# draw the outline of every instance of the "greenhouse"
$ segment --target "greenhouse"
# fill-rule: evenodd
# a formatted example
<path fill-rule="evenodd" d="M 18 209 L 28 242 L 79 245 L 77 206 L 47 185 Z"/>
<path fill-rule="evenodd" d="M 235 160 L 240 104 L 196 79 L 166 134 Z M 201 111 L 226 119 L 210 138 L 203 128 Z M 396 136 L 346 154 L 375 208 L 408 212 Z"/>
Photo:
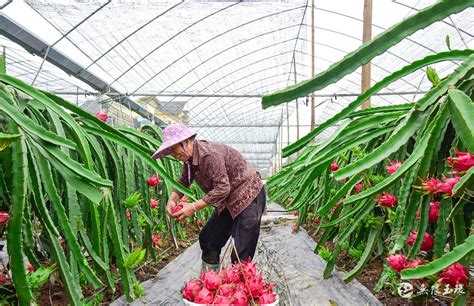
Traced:
<path fill-rule="evenodd" d="M 474 0 L 332 0 L 0 0 L 0 305 L 474 305 Z"/>

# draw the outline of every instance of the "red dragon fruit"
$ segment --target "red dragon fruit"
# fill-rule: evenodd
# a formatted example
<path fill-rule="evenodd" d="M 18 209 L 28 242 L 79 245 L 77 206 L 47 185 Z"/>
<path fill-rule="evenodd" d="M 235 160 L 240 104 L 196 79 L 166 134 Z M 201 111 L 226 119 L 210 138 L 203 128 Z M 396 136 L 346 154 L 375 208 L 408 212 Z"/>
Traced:
<path fill-rule="evenodd" d="M 254 297 L 258 297 L 263 291 L 263 289 L 264 283 L 262 278 L 257 276 L 257 277 L 250 278 L 248 279 L 248 283 L 250 290 L 251 295 Z"/>
<path fill-rule="evenodd" d="M 364 185 L 361 181 L 359 184 L 358 182 L 355 186 L 355 193 L 357 194 L 359 193 L 363 190 L 364 186 Z"/>
<path fill-rule="evenodd" d="M 414 260 L 408 261 L 406 264 L 406 268 L 412 269 L 418 266 L 426 264 L 425 263 L 425 262 L 421 260 L 415 259 Z"/>
<path fill-rule="evenodd" d="M 223 270 L 221 272 L 223 276 L 222 278 L 224 279 L 225 283 L 231 284 L 239 282 L 241 279 L 239 268 L 240 267 L 235 266 L 234 267 Z"/>
<path fill-rule="evenodd" d="M 456 285 L 461 284 L 465 286 L 467 283 L 468 278 L 467 273 L 467 269 L 462 265 L 458 263 L 456 263 L 446 268 L 440 275 L 440 280 L 441 284 L 448 284 L 453 287 L 456 287 Z"/>
<path fill-rule="evenodd" d="M 212 270 L 211 270 L 202 274 L 200 278 L 204 283 L 206 288 L 212 291 L 217 289 L 221 282 L 221 278 L 218 272 L 216 272 Z"/>
<path fill-rule="evenodd" d="M 393 194 L 387 193 L 384 192 L 382 195 L 377 198 L 377 202 L 378 202 L 380 206 L 389 207 L 393 207 L 396 205 L 397 201 L 397 199 Z"/>
<path fill-rule="evenodd" d="M 0 211 L 0 223 L 4 223 L 8 221 L 10 218 L 10 217 L 9 213 L 4 211 Z"/>
<path fill-rule="evenodd" d="M 218 290 L 218 295 L 225 297 L 231 297 L 235 290 L 235 284 L 227 283 L 221 285 Z"/>
<path fill-rule="evenodd" d="M 440 192 L 444 193 L 447 197 L 452 196 L 452 190 L 454 186 L 458 183 L 461 178 L 462 177 L 456 176 L 452 178 L 444 178 L 444 181 L 440 184 L 438 188 L 439 188 Z"/>
<path fill-rule="evenodd" d="M 159 243 L 160 245 L 161 239 L 161 235 L 154 233 L 153 232 L 152 239 L 152 247 L 155 248 Z"/>
<path fill-rule="evenodd" d="M 434 201 L 433 201 L 431 202 L 430 203 L 429 218 L 429 222 L 434 223 L 436 223 L 438 219 L 439 215 L 440 206 L 440 202 Z"/>
<path fill-rule="evenodd" d="M 468 170 L 472 167 L 474 166 L 474 155 L 469 152 L 463 152 L 456 149 L 455 150 L 455 151 L 458 156 L 456 157 L 451 157 L 447 158 L 447 162 L 449 166 L 453 168 L 457 171 L 460 172 L 464 172 Z"/>
<path fill-rule="evenodd" d="M 159 183 L 159 177 L 158 177 L 154 175 L 149 178 L 147 183 L 149 187 L 150 186 L 153 187 L 153 186 L 157 186 Z"/>
<path fill-rule="evenodd" d="M 398 272 L 399 272 L 406 268 L 407 263 L 406 260 L 406 256 L 401 254 L 396 254 L 388 257 L 386 260 L 388 264 L 393 269 Z"/>
<path fill-rule="evenodd" d="M 201 304 L 212 304 L 212 303 L 214 300 L 214 294 L 205 287 L 203 287 L 196 295 L 194 301 L 194 303 Z"/>
<path fill-rule="evenodd" d="M 334 160 L 332 164 L 330 166 L 330 170 L 333 171 L 337 171 L 339 169 L 339 165 L 338 165 L 336 160 Z"/>
<path fill-rule="evenodd" d="M 200 281 L 196 280 L 194 280 L 187 283 L 186 283 L 183 289 L 183 297 L 192 302 L 194 301 L 197 294 L 202 289 L 202 285 Z"/>
<path fill-rule="evenodd" d="M 108 122 L 107 121 L 108 118 L 107 113 L 97 112 L 96 115 L 96 117 L 100 120 L 104 122 Z"/>
<path fill-rule="evenodd" d="M 442 183 L 439 179 L 435 178 L 426 178 L 426 180 L 424 180 L 420 178 L 422 185 L 420 186 L 415 186 L 415 188 L 420 189 L 426 192 L 427 194 L 432 195 L 440 193 L 440 191 L 439 187 Z"/>
<path fill-rule="evenodd" d="M 385 167 L 387 168 L 386 169 L 387 173 L 391 175 L 391 174 L 395 173 L 402 164 L 402 161 L 393 161 L 389 160 L 390 165 Z"/>
<path fill-rule="evenodd" d="M 234 299 L 232 305 L 247 305 L 248 303 L 248 299 L 247 294 L 242 290 L 238 289 L 234 292 L 233 297 Z"/>
<path fill-rule="evenodd" d="M 4 283 L 10 280 L 9 276 L 2 273 L 0 273 L 0 283 Z"/>
<path fill-rule="evenodd" d="M 172 210 L 172 214 L 174 214 L 181 210 L 183 207 L 183 205 L 174 205 L 171 210 Z"/>
<path fill-rule="evenodd" d="M 434 240 L 433 236 L 428 233 L 425 233 L 423 237 L 423 240 L 420 247 L 420 250 L 424 251 L 428 251 L 432 249 L 434 245 Z M 408 244 L 411 246 L 413 246 L 418 234 L 416 231 L 412 231 L 409 236 L 407 240 L 407 244 Z"/>
<path fill-rule="evenodd" d="M 155 198 L 151 198 L 150 201 L 150 206 L 153 210 L 154 209 L 158 207 L 158 202 Z"/>
<path fill-rule="evenodd" d="M 253 277 L 257 275 L 257 271 L 256 264 L 252 262 L 250 258 L 247 260 L 249 261 L 243 262 L 242 266 L 243 268 L 243 272 L 245 275 L 245 277 L 249 278 Z"/>
<path fill-rule="evenodd" d="M 274 292 L 270 291 L 263 291 L 261 295 L 259 296 L 258 300 L 258 304 L 262 305 L 263 304 L 269 304 L 274 303 L 276 298 L 276 294 Z"/>
<path fill-rule="evenodd" d="M 211 304 L 216 305 L 233 305 L 232 300 L 230 297 L 221 296 L 217 295 L 213 303 Z"/>

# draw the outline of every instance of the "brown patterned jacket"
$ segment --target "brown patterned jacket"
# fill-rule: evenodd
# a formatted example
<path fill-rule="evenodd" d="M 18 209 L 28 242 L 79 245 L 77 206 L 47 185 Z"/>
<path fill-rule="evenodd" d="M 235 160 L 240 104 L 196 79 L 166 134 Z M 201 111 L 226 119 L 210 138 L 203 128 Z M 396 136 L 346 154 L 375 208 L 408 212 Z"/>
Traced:
<path fill-rule="evenodd" d="M 237 217 L 256 198 L 263 186 L 263 183 L 259 174 L 245 159 L 238 151 L 231 147 L 226 145 L 202 140 L 195 140 L 194 143 L 191 170 L 191 182 L 188 182 L 188 169 L 185 164 L 178 182 L 187 188 L 193 180 L 207 193 L 203 200 L 207 203 L 217 208 L 220 214 L 226 207 L 233 218 Z M 180 192 L 175 189 L 175 192 L 182 196 Z"/>

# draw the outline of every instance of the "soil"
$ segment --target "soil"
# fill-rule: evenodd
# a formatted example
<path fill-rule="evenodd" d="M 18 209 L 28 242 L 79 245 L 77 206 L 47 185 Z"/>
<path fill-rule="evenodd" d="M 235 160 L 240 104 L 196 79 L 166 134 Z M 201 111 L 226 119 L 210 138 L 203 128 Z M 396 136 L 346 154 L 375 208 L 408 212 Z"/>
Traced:
<path fill-rule="evenodd" d="M 185 230 L 187 234 L 187 240 L 177 240 L 179 249 L 176 248 L 171 237 L 168 239 L 164 238 L 156 249 L 157 259 L 156 261 L 149 260 L 135 270 L 137 281 L 142 282 L 154 278 L 160 270 L 182 253 L 198 239 L 199 231 L 195 224 L 190 224 L 185 225 Z M 37 305 L 68 305 L 68 298 L 66 292 L 62 284 L 59 280 L 54 282 L 49 282 L 43 287 L 37 300 Z M 89 299 L 90 305 L 107 305 L 124 294 L 121 284 L 118 282 L 115 292 L 108 288 L 104 288 L 95 290 L 91 287 L 84 288 L 83 292 L 86 299 Z M 104 296 L 98 300 L 91 300 L 100 295 Z M 111 267 L 111 271 L 117 271 L 116 267 Z M 120 276 L 116 273 L 116 279 Z"/>
<path fill-rule="evenodd" d="M 381 258 L 375 258 L 375 259 L 367 263 L 363 270 L 357 275 L 356 279 L 373 293 L 380 301 L 383 305 L 434 305 L 449 305 L 452 300 L 436 300 L 432 299 L 424 302 L 414 302 L 396 295 L 393 295 L 390 289 L 385 287 L 378 292 L 374 292 L 374 288 L 378 281 L 383 271 L 383 262 Z M 336 268 L 341 271 L 346 272 L 350 271 L 358 262 L 341 252 L 336 263 Z M 303 227 L 313 239 L 317 243 L 322 233 L 322 231 L 315 233 L 318 224 L 311 223 L 307 223 L 303 225 Z M 471 280 L 469 287 L 466 305 L 474 305 L 474 281 Z M 326 246 L 332 251 L 334 245 L 329 241 Z"/>

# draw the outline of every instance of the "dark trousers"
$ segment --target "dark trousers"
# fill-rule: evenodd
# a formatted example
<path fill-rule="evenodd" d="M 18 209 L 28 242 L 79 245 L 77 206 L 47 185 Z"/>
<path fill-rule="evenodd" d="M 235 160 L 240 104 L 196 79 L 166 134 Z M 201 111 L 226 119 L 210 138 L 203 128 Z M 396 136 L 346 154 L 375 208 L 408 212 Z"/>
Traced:
<path fill-rule="evenodd" d="M 234 239 L 237 252 L 241 260 L 245 261 L 254 256 L 260 231 L 261 218 L 265 208 L 266 202 L 266 196 L 264 186 L 258 195 L 247 208 L 242 211 L 234 220 L 226 208 L 219 215 L 215 209 L 209 220 L 202 230 L 199 236 L 199 240 L 202 251 L 202 260 L 209 264 L 219 264 L 221 250 L 225 245 L 231 235 Z M 238 261 L 234 251 L 230 248 L 232 264 Z"/>

